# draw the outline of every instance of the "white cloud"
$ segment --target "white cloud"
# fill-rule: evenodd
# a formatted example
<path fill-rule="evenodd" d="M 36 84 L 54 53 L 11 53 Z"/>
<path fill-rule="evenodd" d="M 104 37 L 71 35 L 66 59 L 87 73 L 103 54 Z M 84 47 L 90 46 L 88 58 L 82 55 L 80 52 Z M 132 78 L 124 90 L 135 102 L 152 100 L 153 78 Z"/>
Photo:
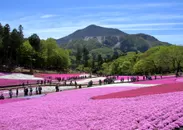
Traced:
<path fill-rule="evenodd" d="M 111 17 L 113 18 L 107 17 L 102 17 L 98 20 L 101 22 L 125 22 L 133 20 L 132 19 L 127 17 Z"/>
<path fill-rule="evenodd" d="M 160 2 L 158 3 L 148 3 L 142 4 L 144 3 L 136 4 L 121 4 L 107 5 L 91 6 L 77 7 L 65 8 L 65 10 L 76 10 L 91 9 L 139 9 L 146 8 L 157 7 L 155 8 L 160 7 L 167 7 L 178 6 L 183 5 L 183 3 L 169 2 Z"/>
<path fill-rule="evenodd" d="M 136 17 L 136 20 L 166 20 L 179 19 L 183 19 L 183 15 L 171 14 L 146 14 L 142 15 L 138 15 L 140 16 Z"/>
<path fill-rule="evenodd" d="M 136 21 L 137 23 L 140 22 L 145 21 L 147 21 L 145 22 L 154 20 L 158 21 L 162 21 L 162 22 L 166 20 L 183 20 L 183 15 L 171 14 L 129 14 L 121 13 L 121 14 L 118 12 L 114 13 L 116 12 L 112 13 L 114 12 L 108 13 L 102 13 L 98 12 L 100 13 L 92 14 L 77 16 L 75 17 L 70 19 L 70 20 L 81 19 L 89 20 L 90 19 L 95 20 L 99 22 L 104 22 L 108 23 L 111 22 L 115 23 L 124 22 L 122 23 L 127 22 L 132 22 Z"/>
<path fill-rule="evenodd" d="M 58 16 L 59 15 L 47 14 L 45 15 L 43 15 L 39 18 L 45 19 L 46 18 L 50 18 Z"/>

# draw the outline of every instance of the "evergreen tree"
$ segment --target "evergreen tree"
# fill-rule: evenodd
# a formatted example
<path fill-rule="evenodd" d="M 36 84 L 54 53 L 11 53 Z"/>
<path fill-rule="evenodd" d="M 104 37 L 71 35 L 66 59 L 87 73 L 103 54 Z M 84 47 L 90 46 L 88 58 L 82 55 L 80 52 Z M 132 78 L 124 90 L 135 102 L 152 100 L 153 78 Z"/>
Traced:
<path fill-rule="evenodd" d="M 102 54 L 99 54 L 97 60 L 98 64 L 98 68 L 99 66 L 100 68 L 103 63 L 103 59 L 101 55 Z"/>
<path fill-rule="evenodd" d="M 12 58 L 9 58 L 17 63 L 18 61 L 17 62 L 18 54 L 17 49 L 21 46 L 23 41 L 22 42 L 22 38 L 21 38 L 19 33 L 17 29 L 13 29 L 11 33 L 11 53 L 10 57 Z"/>
<path fill-rule="evenodd" d="M 22 25 L 19 25 L 18 29 L 20 41 L 22 44 L 24 40 L 23 27 Z"/>
<path fill-rule="evenodd" d="M 88 67 L 88 62 L 89 58 L 88 54 L 89 56 L 89 52 L 85 46 L 84 45 L 83 52 L 83 59 L 84 67 Z"/>
<path fill-rule="evenodd" d="M 77 64 L 81 63 L 80 60 L 81 62 L 82 55 L 81 48 L 78 47 L 77 49 L 76 56 L 76 60 Z"/>
<path fill-rule="evenodd" d="M 0 38 L 4 37 L 3 36 L 3 27 L 1 23 L 0 24 Z"/>
<path fill-rule="evenodd" d="M 0 63 L 2 63 L 3 53 L 3 43 L 2 45 L 3 39 L 3 27 L 0 22 Z"/>
<path fill-rule="evenodd" d="M 28 39 L 29 41 L 29 42 L 34 49 L 35 51 L 39 51 L 40 49 L 40 41 L 41 41 L 38 35 L 36 34 L 31 35 Z"/>
<path fill-rule="evenodd" d="M 10 28 L 9 24 L 7 24 L 4 26 L 3 33 L 3 38 L 2 42 L 3 50 L 3 57 L 4 61 L 3 59 L 4 63 L 7 63 L 9 61 L 10 53 L 11 46 L 10 43 L 11 42 L 10 39 Z"/>

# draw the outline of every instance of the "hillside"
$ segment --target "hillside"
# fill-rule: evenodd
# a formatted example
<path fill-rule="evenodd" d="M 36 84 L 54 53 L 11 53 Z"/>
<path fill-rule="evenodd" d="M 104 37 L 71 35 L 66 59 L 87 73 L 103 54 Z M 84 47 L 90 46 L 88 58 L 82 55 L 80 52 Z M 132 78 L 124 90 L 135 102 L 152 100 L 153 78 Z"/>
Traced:
<path fill-rule="evenodd" d="M 91 52 L 99 53 L 104 52 L 103 56 L 104 55 L 109 54 L 113 54 L 114 50 L 117 50 L 122 52 L 137 51 L 144 52 L 150 48 L 154 46 L 163 45 L 171 45 L 168 43 L 159 41 L 159 40 L 152 36 L 145 34 L 140 33 L 138 34 L 128 34 L 119 30 L 120 29 L 106 28 L 94 25 L 91 25 L 83 29 L 75 31 L 75 32 L 65 37 L 61 38 L 57 40 L 57 43 L 64 48 L 73 50 L 74 53 L 78 47 L 82 48 L 84 46 Z M 99 51 L 101 52 L 97 52 L 97 50 Z M 104 50 L 108 49 L 107 50 L 107 51 Z"/>

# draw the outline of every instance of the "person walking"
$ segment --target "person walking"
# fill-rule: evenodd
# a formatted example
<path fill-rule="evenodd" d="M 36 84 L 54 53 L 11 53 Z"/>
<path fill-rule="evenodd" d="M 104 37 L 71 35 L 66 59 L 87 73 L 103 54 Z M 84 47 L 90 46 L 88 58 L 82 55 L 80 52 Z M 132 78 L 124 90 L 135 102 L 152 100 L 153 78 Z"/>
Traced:
<path fill-rule="evenodd" d="M 11 99 L 13 94 L 12 89 L 9 90 L 9 91 L 9 95 Z"/>
<path fill-rule="evenodd" d="M 77 90 L 77 82 L 75 80 L 75 87 Z"/>
<path fill-rule="evenodd" d="M 17 87 L 16 90 L 16 97 L 18 97 L 19 91 Z"/>
<path fill-rule="evenodd" d="M 130 82 L 130 78 L 128 76 L 127 78 L 128 82 Z"/>
<path fill-rule="evenodd" d="M 58 91 L 59 93 L 59 85 L 57 83 L 55 87 L 57 93 Z"/>
<path fill-rule="evenodd" d="M 41 93 L 42 95 L 42 87 L 40 85 L 38 89 L 40 95 Z"/>
<path fill-rule="evenodd" d="M 38 87 L 36 87 L 36 96 L 38 93 Z"/>
<path fill-rule="evenodd" d="M 33 90 L 31 86 L 30 87 L 30 96 L 32 96 L 32 94 Z"/>
<path fill-rule="evenodd" d="M 82 87 L 80 83 L 79 88 L 80 90 Z"/>
<path fill-rule="evenodd" d="M 99 81 L 99 85 L 102 85 L 102 81 L 100 79 Z"/>
<path fill-rule="evenodd" d="M 28 96 L 28 87 L 26 87 L 24 91 L 25 92 L 25 96 Z"/>
<path fill-rule="evenodd" d="M 1 94 L 0 99 L 0 100 L 4 100 L 5 98 L 3 94 Z"/>

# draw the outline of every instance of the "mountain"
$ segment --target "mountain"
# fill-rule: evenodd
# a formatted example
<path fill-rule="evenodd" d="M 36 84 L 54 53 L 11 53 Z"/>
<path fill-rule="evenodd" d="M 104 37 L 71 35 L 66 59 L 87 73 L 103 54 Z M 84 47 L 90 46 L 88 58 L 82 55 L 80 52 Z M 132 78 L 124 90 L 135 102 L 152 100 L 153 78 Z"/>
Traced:
<path fill-rule="evenodd" d="M 84 46 L 92 53 L 102 54 L 103 56 L 110 55 L 114 53 L 114 51 L 122 52 L 137 51 L 143 52 L 154 46 L 165 45 L 171 45 L 168 43 L 159 41 L 159 40 L 152 36 L 145 34 L 141 33 L 137 34 L 128 34 L 118 29 L 110 28 L 106 28 L 95 25 L 91 25 L 83 29 L 75 31 L 75 32 L 65 37 L 56 40 L 58 44 L 62 47 L 67 49 L 71 49 L 74 53 L 75 52 L 77 48 L 81 48 Z"/>
<path fill-rule="evenodd" d="M 88 37 L 88 38 L 92 37 L 105 36 L 114 36 L 127 35 L 127 34 L 117 29 L 107 28 L 102 27 L 95 25 L 91 25 L 83 29 L 75 31 L 75 32 L 63 38 L 58 39 L 57 42 L 57 43 L 61 44 L 64 43 L 68 43 L 70 41 L 74 40 L 83 39 Z"/>

